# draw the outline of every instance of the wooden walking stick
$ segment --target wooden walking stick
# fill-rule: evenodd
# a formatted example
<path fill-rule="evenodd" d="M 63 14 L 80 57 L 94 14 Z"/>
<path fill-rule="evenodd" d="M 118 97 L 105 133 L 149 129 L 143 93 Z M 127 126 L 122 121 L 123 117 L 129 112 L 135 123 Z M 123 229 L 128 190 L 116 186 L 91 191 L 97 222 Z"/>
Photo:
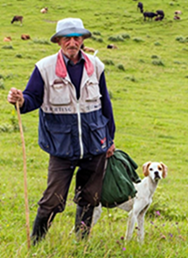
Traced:
<path fill-rule="evenodd" d="M 17 112 L 19 125 L 21 137 L 22 142 L 23 158 L 23 162 L 24 180 L 24 185 L 25 203 L 26 221 L 27 240 L 28 248 L 29 250 L 30 246 L 30 240 L 29 223 L 29 208 L 28 204 L 27 189 L 27 177 L 26 160 L 26 155 L 25 146 L 23 130 L 22 125 L 20 113 L 20 110 L 18 101 L 16 102 L 16 106 Z"/>

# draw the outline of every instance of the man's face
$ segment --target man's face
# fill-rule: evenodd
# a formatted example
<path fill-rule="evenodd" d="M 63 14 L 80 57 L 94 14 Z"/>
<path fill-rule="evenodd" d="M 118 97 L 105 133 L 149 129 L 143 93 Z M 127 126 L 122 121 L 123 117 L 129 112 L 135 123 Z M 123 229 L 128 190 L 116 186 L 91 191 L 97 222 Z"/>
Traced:
<path fill-rule="evenodd" d="M 76 37 L 62 37 L 60 38 L 58 43 L 61 47 L 63 51 L 63 52 L 70 60 L 75 61 L 78 59 L 78 54 L 81 46 L 83 42 L 83 37 L 79 36 L 78 37 L 74 36 Z"/>

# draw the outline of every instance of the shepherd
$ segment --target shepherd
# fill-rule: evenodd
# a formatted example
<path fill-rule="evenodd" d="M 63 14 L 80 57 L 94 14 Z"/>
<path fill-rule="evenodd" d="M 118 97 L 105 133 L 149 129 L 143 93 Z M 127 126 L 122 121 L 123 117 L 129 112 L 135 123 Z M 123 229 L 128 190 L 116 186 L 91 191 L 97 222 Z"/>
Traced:
<path fill-rule="evenodd" d="M 8 101 L 12 104 L 19 103 L 19 107 L 22 114 L 32 111 L 39 108 L 39 144 L 42 149 L 49 154 L 48 179 L 47 187 L 38 203 L 39 207 L 35 219 L 31 236 L 34 245 L 44 238 L 57 213 L 64 211 L 69 189 L 76 167 L 78 167 L 76 177 L 76 181 L 74 201 L 77 206 L 76 210 L 75 227 L 76 235 L 80 240 L 89 236 L 94 208 L 99 204 L 101 196 L 103 175 L 107 158 L 113 155 L 115 148 L 114 140 L 115 130 L 115 125 L 110 97 L 107 89 L 104 71 L 104 64 L 94 55 L 84 53 L 81 49 L 84 40 L 91 37 L 91 32 L 85 28 L 81 19 L 77 18 L 66 18 L 57 22 L 56 32 L 51 38 L 51 42 L 60 46 L 59 52 L 53 55 L 47 57 L 37 62 L 33 72 L 24 91 L 22 91 L 12 87 L 8 95 Z"/>

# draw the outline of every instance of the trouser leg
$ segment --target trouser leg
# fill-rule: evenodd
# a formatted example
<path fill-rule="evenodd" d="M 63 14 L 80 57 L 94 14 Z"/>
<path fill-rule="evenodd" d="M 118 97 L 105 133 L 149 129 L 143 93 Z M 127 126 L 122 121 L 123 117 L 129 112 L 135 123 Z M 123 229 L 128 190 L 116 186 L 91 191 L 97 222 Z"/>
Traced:
<path fill-rule="evenodd" d="M 74 200 L 79 206 L 87 206 L 89 205 L 95 207 L 93 206 L 98 206 L 98 205 L 100 201 L 102 189 L 102 183 L 103 179 L 106 160 L 106 154 L 100 154 L 102 155 L 94 156 L 89 159 L 80 160 L 78 166 L 79 164 L 79 168 L 76 175 L 76 188 Z"/>
<path fill-rule="evenodd" d="M 106 154 L 102 154 L 94 157 L 90 159 L 80 161 L 79 164 L 80 167 L 77 172 L 76 177 L 76 191 L 74 201 L 77 203 L 77 207 L 75 223 L 75 230 L 77 235 L 80 239 L 88 236 L 92 225 L 92 219 L 94 207 L 98 205 L 100 200 L 102 188 L 102 183 L 106 158 Z"/>
<path fill-rule="evenodd" d="M 35 219 L 33 227 L 33 231 L 31 236 L 33 240 L 34 246 L 38 242 L 44 238 L 55 216 L 58 212 L 62 212 L 65 208 L 68 191 L 70 185 L 74 170 L 74 166 L 72 166 L 71 162 L 57 157 L 50 156 L 49 166 L 48 173 L 48 182 L 47 189 L 44 191 L 43 196 L 38 203 L 39 205 L 36 218 Z"/>

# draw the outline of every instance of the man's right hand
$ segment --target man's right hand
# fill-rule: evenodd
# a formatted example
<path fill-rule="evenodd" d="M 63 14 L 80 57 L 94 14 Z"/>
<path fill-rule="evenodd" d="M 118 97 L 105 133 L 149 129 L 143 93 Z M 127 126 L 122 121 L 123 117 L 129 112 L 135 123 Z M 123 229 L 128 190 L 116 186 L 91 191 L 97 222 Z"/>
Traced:
<path fill-rule="evenodd" d="M 11 88 L 10 90 L 7 98 L 8 102 L 14 105 L 15 105 L 17 101 L 19 103 L 19 107 L 22 107 L 24 102 L 24 98 L 21 90 L 19 90 L 15 88 Z"/>

